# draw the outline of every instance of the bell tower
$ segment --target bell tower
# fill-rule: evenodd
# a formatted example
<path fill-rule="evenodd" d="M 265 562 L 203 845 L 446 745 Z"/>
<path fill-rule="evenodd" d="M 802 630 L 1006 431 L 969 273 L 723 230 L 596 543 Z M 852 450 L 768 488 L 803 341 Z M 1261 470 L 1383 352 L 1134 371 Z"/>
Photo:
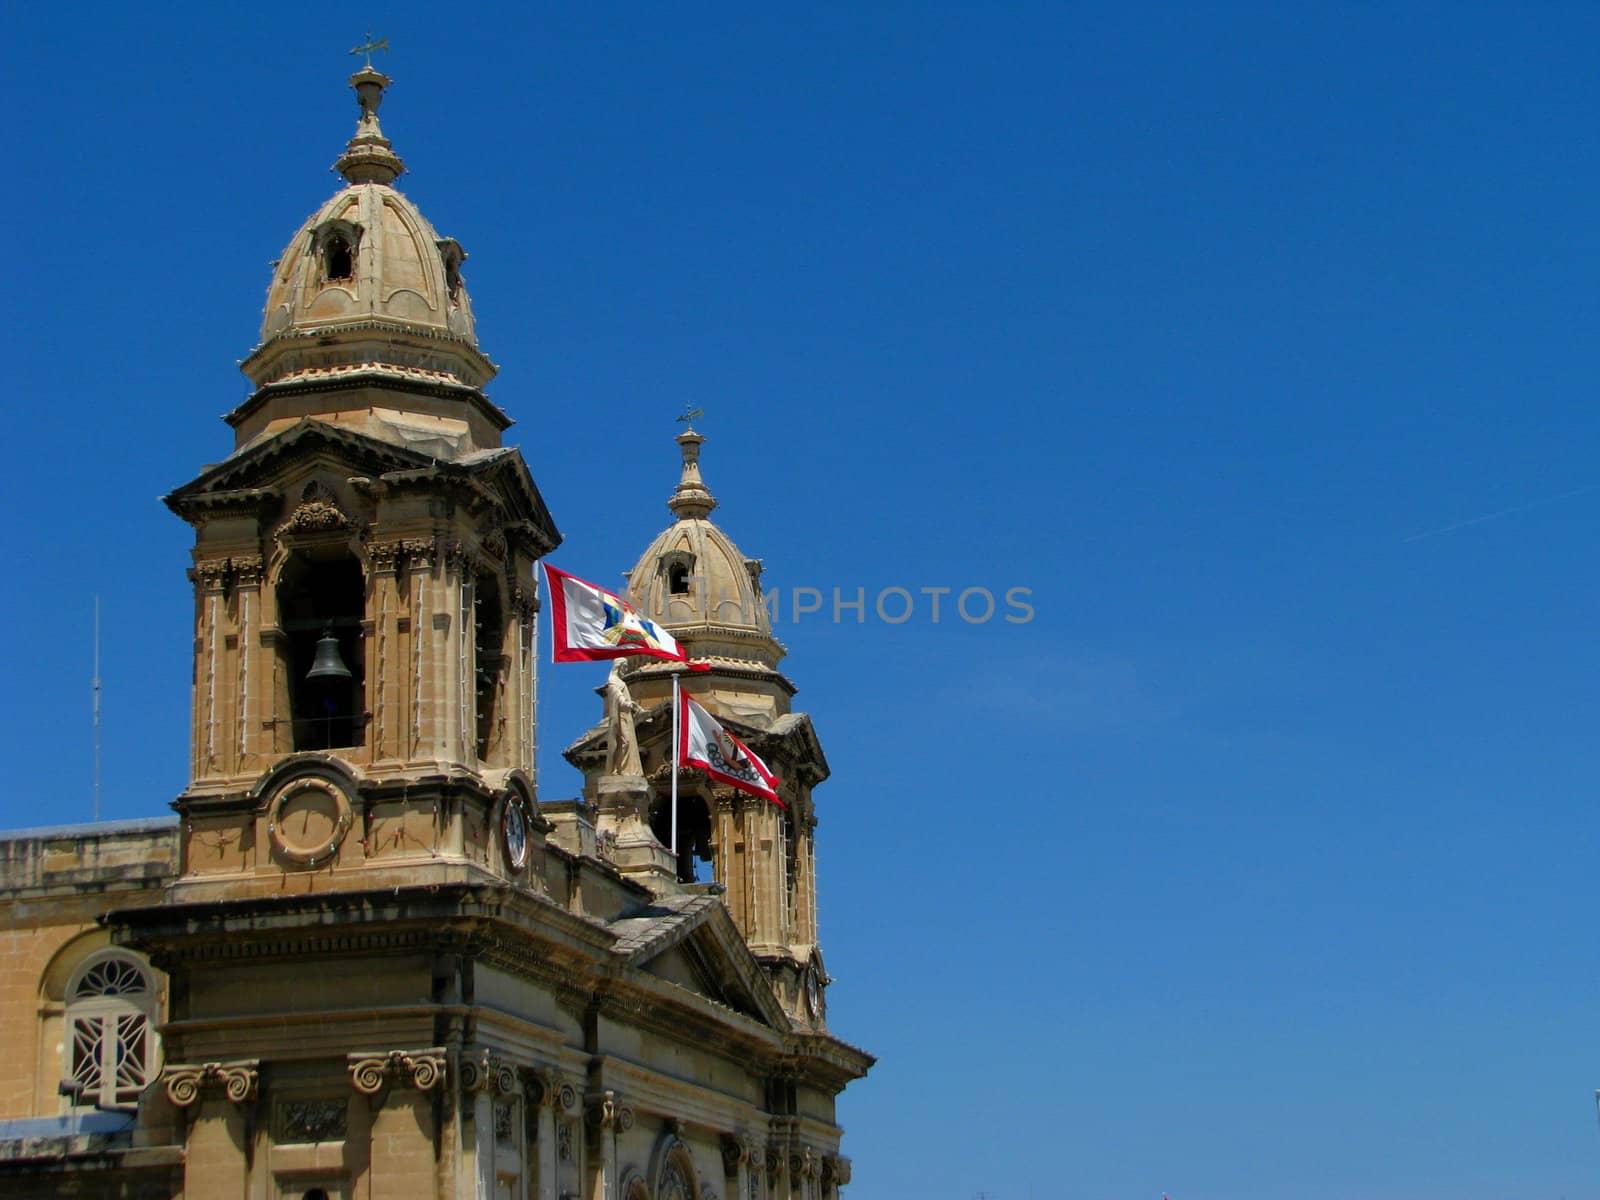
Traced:
<path fill-rule="evenodd" d="M 678 673 L 681 688 L 762 758 L 780 779 L 780 805 L 711 781 L 703 772 L 685 766 L 678 771 L 676 868 L 650 885 L 668 891 L 697 883 L 719 891 L 741 935 L 762 964 L 791 1017 L 806 1025 L 823 1026 L 826 977 L 817 939 L 814 852 L 817 819 L 811 793 L 830 773 L 809 715 L 791 709 L 796 687 L 778 668 L 787 650 L 774 635 L 761 584 L 762 562 L 745 556 L 710 516 L 718 504 L 702 478 L 699 458 L 705 438 L 691 428 L 676 437 L 681 459 L 680 478 L 667 503 L 675 521 L 656 537 L 627 576 L 629 599 L 639 613 L 669 630 L 699 669 L 685 673 L 677 663 L 645 658 L 618 659 L 632 697 L 645 710 L 637 722 L 642 762 L 648 785 L 648 824 L 657 844 L 667 846 L 672 826 L 672 674 Z M 586 796 L 596 808 L 598 829 L 627 841 L 633 814 L 617 803 L 605 775 L 606 733 L 602 726 L 567 750 L 567 758 L 586 773 Z"/>
<path fill-rule="evenodd" d="M 385 886 L 381 877 L 516 875 L 498 832 L 504 823 L 537 824 L 533 709 L 537 609 L 531 566 L 561 538 L 518 450 L 500 441 L 511 420 L 483 392 L 497 370 L 478 346 L 459 242 L 439 235 L 395 183 L 405 168 L 380 128 L 378 112 L 389 78 L 368 66 L 350 77 L 360 109 L 357 130 L 335 165 L 346 184 L 301 226 L 273 268 L 259 344 L 241 366 L 255 389 L 226 419 L 234 433 L 233 452 L 165 499 L 193 527 L 194 657 L 190 784 L 176 804 L 184 819 L 182 889 L 203 900 L 282 889 L 286 873 L 303 889 Z"/>

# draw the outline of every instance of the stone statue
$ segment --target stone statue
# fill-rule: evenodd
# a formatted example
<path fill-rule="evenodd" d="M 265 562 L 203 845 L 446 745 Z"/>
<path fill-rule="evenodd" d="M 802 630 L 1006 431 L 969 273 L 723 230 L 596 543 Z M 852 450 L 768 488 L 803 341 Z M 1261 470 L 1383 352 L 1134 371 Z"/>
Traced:
<path fill-rule="evenodd" d="M 634 715 L 644 713 L 644 708 L 634 701 L 628 688 L 621 676 L 621 659 L 614 659 L 605 687 L 605 712 L 608 730 L 607 775 L 642 776 L 643 772 Z"/>

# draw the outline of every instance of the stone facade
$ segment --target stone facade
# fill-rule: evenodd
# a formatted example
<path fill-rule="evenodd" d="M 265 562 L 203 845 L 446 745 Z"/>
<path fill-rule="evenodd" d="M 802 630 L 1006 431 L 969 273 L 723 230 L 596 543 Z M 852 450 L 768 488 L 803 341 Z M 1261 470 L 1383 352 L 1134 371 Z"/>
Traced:
<path fill-rule="evenodd" d="M 377 123 L 386 78 L 369 68 L 354 75 L 361 122 L 338 165 L 348 184 L 298 231 L 274 271 L 260 345 L 242 364 L 257 390 L 230 418 L 235 449 L 166 500 L 193 527 L 194 697 L 190 783 L 174 803 L 179 820 L 40 831 L 0 839 L 0 902 L 8 913 L 0 1003 L 9 1052 L 0 1058 L 0 1190 L 9 1195 L 606 1200 L 831 1200 L 849 1179 L 834 1100 L 873 1060 L 828 1031 L 816 923 L 813 790 L 829 773 L 810 720 L 796 711 L 760 601 L 759 572 L 708 519 L 714 503 L 699 476 L 700 435 L 685 432 L 673 523 L 635 568 L 634 594 L 708 668 L 683 684 L 784 780 L 777 805 L 678 771 L 674 815 L 667 664 L 630 662 L 623 676 L 638 707 L 642 776 L 607 775 L 604 724 L 567 750 L 586 778 L 581 799 L 541 802 L 535 768 L 534 695 L 539 608 L 532 570 L 561 538 L 519 453 L 499 440 L 510 420 L 482 392 L 495 370 L 478 348 L 458 243 L 440 236 L 393 184 L 404 168 Z M 732 582 L 747 605 L 739 616 L 707 598 Z M 693 562 L 716 563 L 713 583 L 692 581 Z"/>

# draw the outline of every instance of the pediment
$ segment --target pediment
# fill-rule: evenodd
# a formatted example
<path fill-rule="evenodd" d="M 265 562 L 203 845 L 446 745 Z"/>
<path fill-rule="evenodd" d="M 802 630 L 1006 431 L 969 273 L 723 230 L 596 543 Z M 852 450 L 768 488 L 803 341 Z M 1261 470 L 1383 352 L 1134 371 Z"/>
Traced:
<path fill-rule="evenodd" d="M 508 447 L 475 452 L 457 460 L 438 460 L 429 455 L 314 418 L 306 418 L 206 469 L 196 479 L 165 496 L 169 508 L 188 521 L 221 507 L 272 509 L 288 498 L 283 489 L 319 471 L 343 478 L 362 478 L 378 489 L 455 490 L 470 507 L 497 511 L 504 534 L 524 542 L 535 557 L 557 546 L 562 538 L 518 450 Z"/>
<path fill-rule="evenodd" d="M 195 510 L 230 497 L 273 491 L 291 475 L 304 475 L 307 464 L 335 466 L 347 473 L 378 477 L 388 472 L 426 467 L 431 460 L 425 455 L 326 423 L 308 418 L 203 470 L 197 478 L 171 492 L 164 498 L 169 507 L 186 518 Z"/>
<path fill-rule="evenodd" d="M 634 968 L 779 1031 L 788 1032 L 792 1026 L 758 961 L 744 942 L 720 898 L 708 895 L 660 897 L 626 912 L 611 924 L 622 936 L 614 949 Z"/>

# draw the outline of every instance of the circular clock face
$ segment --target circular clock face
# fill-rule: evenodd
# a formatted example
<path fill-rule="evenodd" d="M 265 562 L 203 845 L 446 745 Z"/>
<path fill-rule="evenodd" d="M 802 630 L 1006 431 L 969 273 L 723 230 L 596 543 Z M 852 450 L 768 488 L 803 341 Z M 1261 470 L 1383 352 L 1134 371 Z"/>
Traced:
<path fill-rule="evenodd" d="M 820 1019 L 822 1012 L 822 990 L 820 974 L 817 968 L 814 964 L 807 968 L 805 975 L 805 983 L 807 1007 L 813 1019 Z"/>
<path fill-rule="evenodd" d="M 525 867 L 528 856 L 528 832 L 527 821 L 522 800 L 513 795 L 506 803 L 502 824 L 502 831 L 505 851 L 508 863 L 513 870 L 520 871 Z"/>
<path fill-rule="evenodd" d="M 287 783 L 271 802 L 268 829 L 269 839 L 280 855 L 291 862 L 313 866 L 331 857 L 338 848 L 350 826 L 350 806 L 341 788 L 326 780 L 318 778 L 301 778 Z"/>

